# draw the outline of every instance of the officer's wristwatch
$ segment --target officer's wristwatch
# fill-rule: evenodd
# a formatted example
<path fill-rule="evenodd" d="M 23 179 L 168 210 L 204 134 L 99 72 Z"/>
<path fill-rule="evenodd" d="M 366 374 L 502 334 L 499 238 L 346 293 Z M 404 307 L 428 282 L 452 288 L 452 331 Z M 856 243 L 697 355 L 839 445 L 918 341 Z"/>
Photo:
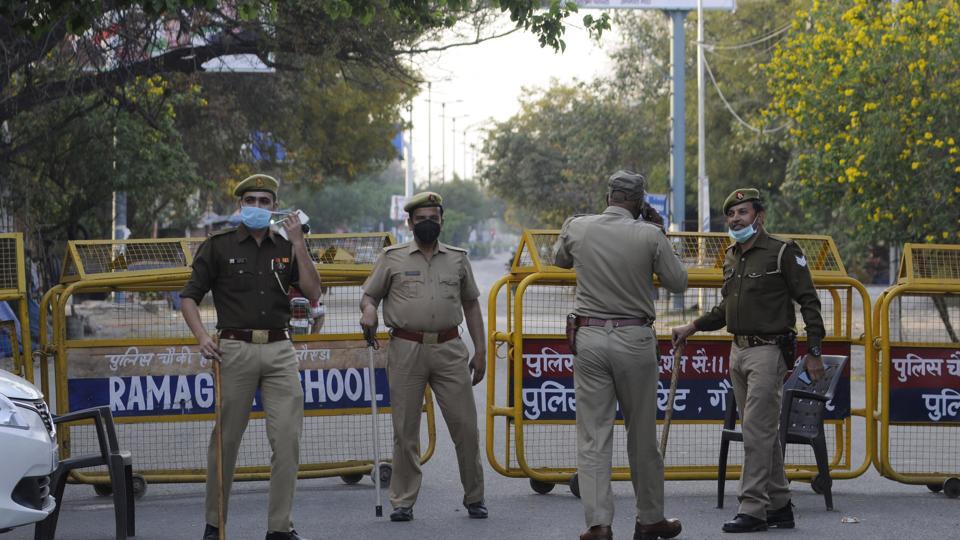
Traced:
<path fill-rule="evenodd" d="M 814 347 L 810 347 L 808 351 L 808 355 L 816 357 L 821 357 L 822 353 L 821 347 L 819 346 L 812 346 Z"/>

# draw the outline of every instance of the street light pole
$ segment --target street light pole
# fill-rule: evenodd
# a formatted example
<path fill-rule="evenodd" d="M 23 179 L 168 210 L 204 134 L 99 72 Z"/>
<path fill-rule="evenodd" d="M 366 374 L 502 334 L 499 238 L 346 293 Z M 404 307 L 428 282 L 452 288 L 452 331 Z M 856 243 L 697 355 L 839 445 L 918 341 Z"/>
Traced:
<path fill-rule="evenodd" d="M 698 93 L 698 109 L 697 113 L 698 133 L 698 232 L 710 232 L 709 181 L 706 172 L 705 142 L 704 95 L 705 90 L 704 83 L 704 16 L 702 0 L 698 0 L 697 5 L 697 71 Z"/>
<path fill-rule="evenodd" d="M 414 186 L 413 155 L 413 103 L 412 99 L 408 105 L 408 110 L 410 122 L 409 137 L 406 146 L 406 167 L 404 187 L 404 196 L 407 198 L 412 197 Z"/>
<path fill-rule="evenodd" d="M 441 119 L 442 123 L 441 127 L 442 141 L 442 160 L 441 183 L 445 183 L 445 174 L 446 170 L 445 165 L 446 150 L 445 141 L 445 121 L 446 115 L 445 110 L 447 103 L 453 104 L 462 102 L 463 100 L 458 99 L 447 102 L 447 101 L 441 102 Z"/>
<path fill-rule="evenodd" d="M 452 141 L 451 164 L 451 175 L 452 179 L 455 178 L 455 173 L 456 139 L 456 121 L 457 117 L 453 115 L 452 119 Z"/>
<path fill-rule="evenodd" d="M 442 163 L 441 178 L 440 182 L 441 184 L 445 182 L 445 112 L 446 102 L 441 102 L 441 118 L 442 122 L 441 127 L 442 143 L 441 141 L 442 151 Z"/>
<path fill-rule="evenodd" d="M 466 135 L 468 130 L 470 126 L 468 126 L 463 129 L 462 141 L 463 151 L 463 175 L 462 177 L 465 181 L 467 178 L 467 140 Z"/>
<path fill-rule="evenodd" d="M 456 138 L 456 122 L 457 118 L 466 118 L 470 115 L 467 114 L 457 116 L 453 116 L 451 120 L 452 120 L 452 138 L 451 167 L 452 177 L 455 176 L 455 172 Z"/>
<path fill-rule="evenodd" d="M 428 110 L 428 172 L 427 170 L 428 178 L 428 186 L 432 183 L 432 114 L 432 82 L 428 81 L 428 96 L 427 100 Z"/>

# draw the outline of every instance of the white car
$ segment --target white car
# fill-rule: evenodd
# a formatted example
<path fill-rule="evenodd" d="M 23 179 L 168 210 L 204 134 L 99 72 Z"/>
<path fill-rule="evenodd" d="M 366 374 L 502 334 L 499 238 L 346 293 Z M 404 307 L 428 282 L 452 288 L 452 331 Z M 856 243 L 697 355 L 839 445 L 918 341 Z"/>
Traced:
<path fill-rule="evenodd" d="M 58 462 L 56 431 L 47 406 L 39 389 L 24 379 L 0 368 L 0 446 L 2 457 L 0 461 L 0 532 L 5 532 L 15 527 L 40 521 L 47 517 L 56 507 L 56 502 L 50 494 L 50 476 L 56 469 Z"/>

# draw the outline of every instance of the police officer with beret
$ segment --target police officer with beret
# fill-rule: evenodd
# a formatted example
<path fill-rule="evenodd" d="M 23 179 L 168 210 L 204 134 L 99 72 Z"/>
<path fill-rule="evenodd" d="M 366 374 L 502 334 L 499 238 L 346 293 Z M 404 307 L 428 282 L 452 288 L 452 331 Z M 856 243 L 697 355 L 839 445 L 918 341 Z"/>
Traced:
<path fill-rule="evenodd" d="M 290 315 L 288 289 L 296 285 L 310 301 L 316 301 L 320 295 L 320 278 L 307 250 L 300 221 L 294 212 L 282 222 L 289 241 L 270 229 L 270 220 L 277 207 L 278 182 L 270 176 L 256 174 L 242 181 L 235 189 L 241 223 L 236 227 L 216 233 L 202 244 L 194 258 L 190 280 L 181 292 L 183 317 L 199 343 L 201 354 L 222 364 L 221 403 L 222 459 L 224 482 L 222 491 L 215 474 L 217 461 L 215 436 L 211 436 L 208 450 L 205 540 L 217 540 L 219 517 L 218 502 L 221 492 L 226 510 L 240 443 L 248 422 L 256 390 L 260 389 L 267 434 L 272 451 L 267 530 L 266 540 L 302 539 L 292 527 L 291 513 L 299 462 L 299 450 L 303 413 L 303 392 L 299 377 L 299 365 L 287 330 Z M 198 305 L 208 291 L 212 291 L 217 320 L 219 343 L 209 335 L 201 319 Z"/>
<path fill-rule="evenodd" d="M 393 469 L 389 497 L 394 509 L 390 516 L 391 521 L 410 521 L 423 477 L 420 467 L 420 427 L 425 388 L 428 383 L 437 399 L 455 446 L 464 493 L 463 502 L 470 518 L 486 518 L 488 513 L 484 503 L 484 485 L 480 456 L 476 406 L 471 387 L 482 381 L 486 367 L 486 346 L 478 291 L 466 250 L 440 243 L 438 239 L 443 225 L 442 197 L 434 192 L 422 192 L 412 197 L 403 208 L 409 215 L 408 224 L 414 235 L 414 241 L 388 247 L 379 257 L 371 274 L 363 285 L 360 323 L 366 332 L 375 331 L 378 325 L 377 307 L 382 300 L 385 324 L 392 330 L 388 351 L 388 375 L 394 432 Z M 465 318 L 475 351 L 468 364 L 468 351 L 460 336 L 459 325 Z"/>
<path fill-rule="evenodd" d="M 723 269 L 722 301 L 709 312 L 691 323 L 673 329 L 673 346 L 681 344 L 698 330 L 710 331 L 726 327 L 734 336 L 730 357 L 730 376 L 742 423 L 744 456 L 739 493 L 739 509 L 734 519 L 724 524 L 721 530 L 732 533 L 762 531 L 768 528 L 793 528 L 795 524 L 778 432 L 783 378 L 787 369 L 779 344 L 795 337 L 795 301 L 799 306 L 805 325 L 809 348 L 803 365 L 813 381 L 823 376 L 821 344 L 825 334 L 820 301 L 804 254 L 795 242 L 768 234 L 764 229 L 765 210 L 757 189 L 738 189 L 728 196 L 723 206 L 732 243 L 727 249 Z"/>
<path fill-rule="evenodd" d="M 657 390 L 659 371 L 656 334 L 654 330 L 656 288 L 652 280 L 655 272 L 662 287 L 679 294 L 687 289 L 687 273 L 663 231 L 660 216 L 644 202 L 645 180 L 640 174 L 619 170 L 608 179 L 607 207 L 602 214 L 568 218 L 554 247 L 555 265 L 576 270 L 575 317 L 572 321 L 575 347 L 574 380 L 575 384 L 579 488 L 588 530 L 579 536 L 581 540 L 611 540 L 614 508 L 611 486 L 613 428 L 618 402 L 625 421 L 628 457 L 636 500 L 635 540 L 653 540 L 678 536 L 682 527 L 679 520 L 663 518 L 664 469 L 656 438 Z"/>

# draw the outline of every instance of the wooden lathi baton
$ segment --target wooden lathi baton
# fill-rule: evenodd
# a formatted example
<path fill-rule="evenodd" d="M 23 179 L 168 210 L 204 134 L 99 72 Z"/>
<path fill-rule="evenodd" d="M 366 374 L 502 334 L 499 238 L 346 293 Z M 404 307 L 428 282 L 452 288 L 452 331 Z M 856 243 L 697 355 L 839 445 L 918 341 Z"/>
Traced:
<path fill-rule="evenodd" d="M 667 406 L 665 412 L 664 421 L 660 444 L 660 450 L 661 456 L 665 456 L 669 432 L 672 420 L 672 415 L 674 407 L 674 403 L 677 387 L 680 368 L 680 360 L 682 353 L 683 347 L 679 346 L 674 349 L 670 386 L 668 396 Z"/>
<path fill-rule="evenodd" d="M 216 469 L 218 489 L 218 532 L 220 540 L 225 540 L 225 523 L 223 499 L 223 493 L 222 428 L 221 405 L 221 361 L 213 357 L 213 371 L 215 391 L 215 424 L 216 464 Z M 212 339 L 219 350 L 219 340 L 217 335 Z"/>

